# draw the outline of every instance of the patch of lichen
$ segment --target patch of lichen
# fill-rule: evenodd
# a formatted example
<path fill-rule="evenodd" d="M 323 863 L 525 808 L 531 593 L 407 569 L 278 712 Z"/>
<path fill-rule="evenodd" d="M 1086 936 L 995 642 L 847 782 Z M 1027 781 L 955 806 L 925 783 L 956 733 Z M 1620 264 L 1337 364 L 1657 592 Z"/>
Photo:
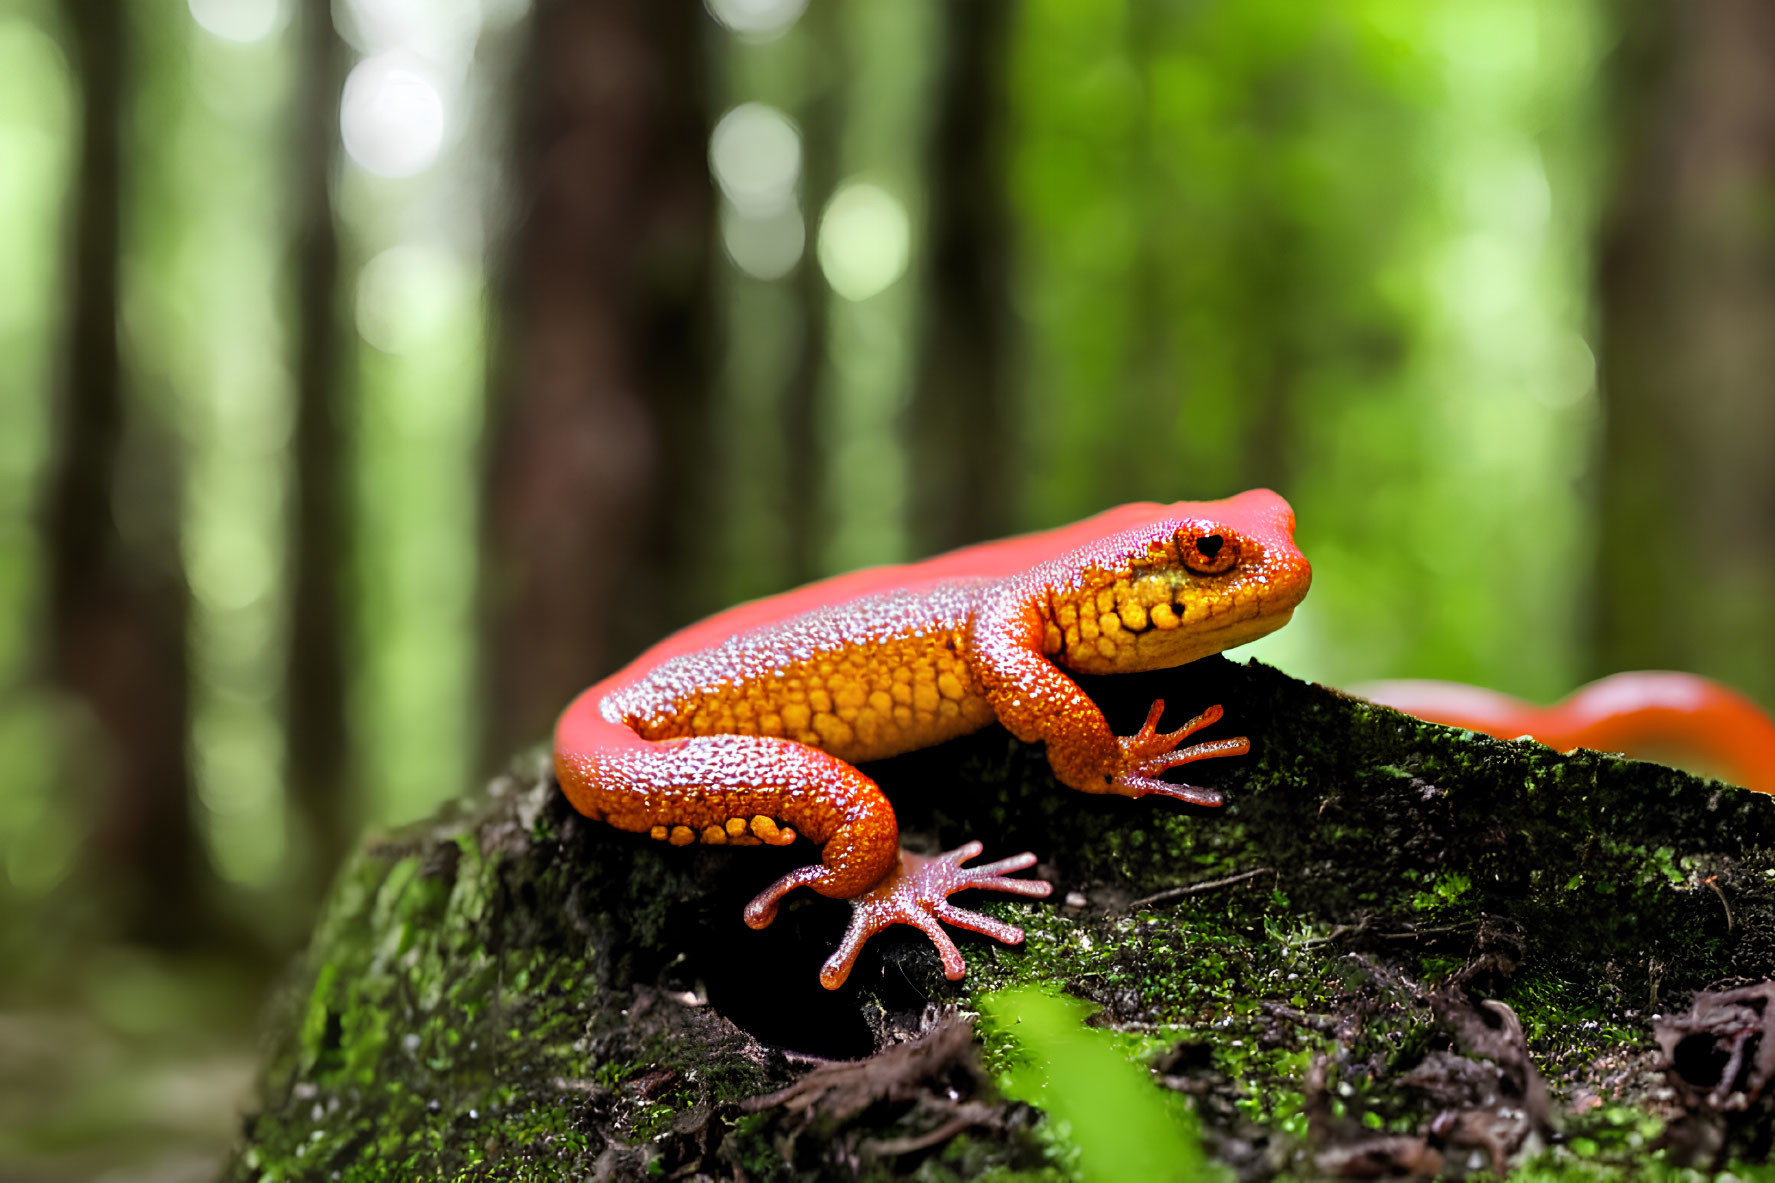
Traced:
<path fill-rule="evenodd" d="M 1218 731 L 1253 735 L 1253 757 L 1188 767 L 1227 796 L 1221 811 L 1083 795 L 1055 786 L 1041 751 L 996 730 L 872 767 L 912 843 L 936 849 L 979 837 L 991 858 L 1032 849 L 1058 890 L 1052 900 L 972 903 L 1027 928 L 1016 950 L 963 935 L 969 978 L 947 983 L 926 940 L 907 928 L 876 938 L 841 995 L 824 997 L 811 978 L 842 923 L 841 906 L 802 895 L 767 934 L 743 930 L 736 914 L 747 896 L 811 851 L 672 850 L 580 820 L 560 801 L 541 758 L 430 824 L 371 844 L 346 870 L 274 1017 L 262 1098 L 230 1173 L 233 1178 L 529 1178 L 705 1169 L 757 1179 L 904 1173 L 928 1179 L 1055 1177 L 1030 1132 L 976 1130 L 912 1155 L 883 1158 L 858 1148 L 915 1134 L 904 1108 L 884 1104 L 810 1134 L 781 1111 L 743 1113 L 739 1102 L 790 1082 L 799 1071 L 779 1051 L 850 1047 L 829 1027 L 843 1019 L 882 1038 L 917 1029 L 927 1004 L 968 1004 L 973 992 L 1035 981 L 1089 998 L 1147 1054 L 1181 1047 L 1198 1109 L 1213 1144 L 1295 1146 L 1304 1132 L 1309 1067 L 1329 1064 L 1332 1119 L 1370 1130 L 1413 1131 L 1430 1115 L 1400 1075 L 1451 1038 L 1424 999 L 1442 985 L 1511 1004 L 1558 1099 L 1597 1098 L 1571 1118 L 1553 1177 L 1604 1178 L 1655 1138 L 1659 1120 L 1643 1101 L 1657 1078 L 1646 1017 L 1714 981 L 1775 973 L 1775 802 L 1654 766 L 1495 741 L 1413 721 L 1264 669 L 1214 660 L 1162 674 L 1093 680 L 1088 687 L 1122 732 L 1136 729 L 1152 697 L 1166 697 L 1178 718 L 1219 700 L 1228 714 Z M 1152 893 L 1243 877 L 1193 894 L 1144 904 Z"/>

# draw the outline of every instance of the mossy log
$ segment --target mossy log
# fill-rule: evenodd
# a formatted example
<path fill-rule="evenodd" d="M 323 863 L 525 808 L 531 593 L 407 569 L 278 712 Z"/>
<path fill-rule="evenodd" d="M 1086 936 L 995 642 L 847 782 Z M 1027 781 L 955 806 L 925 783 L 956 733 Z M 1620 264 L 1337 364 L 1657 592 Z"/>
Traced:
<path fill-rule="evenodd" d="M 970 967 L 965 981 L 946 982 L 927 939 L 907 927 L 876 937 L 844 990 L 822 991 L 816 971 L 844 927 L 847 905 L 802 892 L 762 934 L 742 925 L 741 904 L 812 850 L 672 848 L 580 819 L 558 794 L 542 752 L 431 822 L 370 842 L 346 868 L 273 1016 L 259 1098 L 228 1172 L 229 1179 L 600 1178 L 1066 1178 L 1040 1111 L 1001 1100 L 993 1084 L 1007 1049 L 952 1034 L 981 992 L 1037 981 L 1099 1005 L 1096 1023 L 1148 1034 L 1155 1084 L 1191 1093 L 1207 1148 L 1241 1176 L 1498 1170 L 1527 1161 L 1583 1179 L 1629 1175 L 1648 1161 L 1721 1164 L 1766 1153 L 1774 1121 L 1761 1090 L 1757 993 L 1685 1015 L 1699 991 L 1758 983 L 1775 973 L 1775 800 L 1650 764 L 1490 739 L 1417 721 L 1256 665 L 1214 659 L 1159 674 L 1090 680 L 1086 687 L 1125 734 L 1161 696 L 1175 719 L 1223 702 L 1222 733 L 1251 735 L 1252 755 L 1188 769 L 1226 795 L 1221 810 L 1081 795 L 1055 784 L 1042 752 L 997 729 L 869 767 L 894 802 L 908 844 L 936 850 L 980 838 L 989 858 L 1032 849 L 1057 890 L 1049 901 L 972 900 L 1029 932 L 1017 949 L 958 933 Z"/>

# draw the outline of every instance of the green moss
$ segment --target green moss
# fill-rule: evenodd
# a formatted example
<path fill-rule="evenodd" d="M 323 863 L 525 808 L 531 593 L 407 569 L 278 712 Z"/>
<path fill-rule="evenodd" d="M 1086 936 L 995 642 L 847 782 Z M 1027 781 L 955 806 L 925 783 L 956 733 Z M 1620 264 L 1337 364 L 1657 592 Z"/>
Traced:
<path fill-rule="evenodd" d="M 577 819 L 548 782 L 546 754 L 435 821 L 369 845 L 344 872 L 282 999 L 254 1117 L 229 1174 L 238 1179 L 538 1178 L 743 1171 L 750 1177 L 1063 1178 L 1071 1151 L 1035 1113 L 998 1101 L 998 1121 L 902 1156 L 867 1148 L 925 1132 L 913 1107 L 881 1101 L 839 1122 L 741 1109 L 741 1101 L 786 1086 L 805 1069 L 734 1025 L 781 1015 L 771 1039 L 814 1039 L 845 1016 L 885 1038 L 917 1028 L 926 1005 L 970 1007 L 986 992 L 1033 984 L 1086 998 L 1129 1056 L 1149 1059 L 1181 1046 L 1207 1138 L 1274 1139 L 1287 1162 L 1302 1151 L 1313 1065 L 1326 1064 L 1332 1119 L 1358 1131 L 1413 1132 L 1430 1116 L 1427 1101 L 1398 1078 L 1451 1037 L 1426 999 L 1434 988 L 1490 994 L 1512 1005 L 1559 1100 L 1584 1092 L 1604 1099 L 1568 1120 L 1565 1141 L 1531 1167 L 1543 1178 L 1618 1178 L 1660 1129 L 1639 1101 L 1658 1082 L 1645 1014 L 1719 978 L 1775 972 L 1775 809 L 1770 801 L 1652 766 L 1491 740 L 1407 720 L 1258 668 L 1213 661 L 1163 675 L 1104 680 L 1088 686 L 1122 731 L 1136 727 L 1152 697 L 1192 705 L 1218 701 L 1254 740 L 1253 757 L 1203 771 L 1229 799 L 1221 812 L 1083 796 L 1055 786 L 1040 752 L 995 731 L 872 768 L 911 838 L 945 848 L 979 836 L 993 856 L 1034 849 L 1060 888 L 1052 901 L 973 901 L 1028 932 L 1019 949 L 964 936 L 968 979 L 943 981 L 925 939 L 907 929 L 877 937 L 835 1008 L 810 985 L 838 919 L 828 903 L 795 900 L 769 935 L 738 928 L 739 901 L 791 864 L 797 852 L 670 850 Z M 981 1052 L 989 1078 L 1006 1071 L 1011 1041 L 987 1030 Z M 1144 896 L 1250 873 L 1236 882 L 1133 908 Z"/>

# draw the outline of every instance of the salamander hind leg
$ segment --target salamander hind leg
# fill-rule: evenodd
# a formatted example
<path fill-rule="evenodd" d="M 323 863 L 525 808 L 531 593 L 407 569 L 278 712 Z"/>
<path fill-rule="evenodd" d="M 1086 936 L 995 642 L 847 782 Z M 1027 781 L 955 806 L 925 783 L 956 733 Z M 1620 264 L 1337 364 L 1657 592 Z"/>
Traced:
<path fill-rule="evenodd" d="M 950 979 L 963 977 L 965 963 L 939 922 L 972 929 L 1013 945 L 1023 938 L 1018 928 L 949 904 L 948 895 L 970 888 L 1045 897 L 1052 889 L 1045 881 L 1005 877 L 1036 862 L 1030 853 L 979 867 L 962 867 L 982 849 L 977 842 L 932 859 L 900 851 L 893 809 L 874 782 L 850 765 L 810 746 L 769 737 L 709 736 L 662 742 L 612 744 L 591 754 L 557 751 L 557 773 L 571 801 L 583 813 L 672 845 L 787 845 L 803 837 L 821 846 L 820 862 L 785 875 L 747 904 L 743 919 L 756 930 L 772 924 L 783 896 L 801 887 L 853 902 L 853 920 L 838 950 L 822 969 L 821 983 L 834 990 L 843 983 L 867 939 L 887 926 L 902 922 L 922 929 L 936 945 Z"/>
<path fill-rule="evenodd" d="M 1023 941 L 1022 929 L 950 903 L 948 896 L 967 889 L 989 890 L 1030 897 L 1046 897 L 1053 889 L 1045 880 L 1008 878 L 1009 873 L 1026 869 L 1036 862 L 1035 856 L 1027 852 L 978 867 L 961 866 L 982 851 L 980 842 L 970 842 L 960 848 L 932 858 L 902 850 L 895 868 L 870 890 L 852 900 L 853 916 L 839 947 L 822 967 L 820 978 L 823 987 L 834 990 L 843 985 L 868 939 L 893 924 L 907 924 L 921 929 L 937 948 L 948 980 L 958 980 L 965 975 L 965 960 L 940 923 L 976 931 L 1012 946 Z M 753 923 L 754 909 L 773 916 L 777 899 L 823 868 L 809 867 L 784 877 L 747 906 L 747 921 L 758 928 L 769 922 Z"/>
<path fill-rule="evenodd" d="M 822 847 L 820 865 L 805 869 L 776 896 L 803 884 L 837 898 L 854 898 L 881 880 L 897 862 L 898 831 L 891 805 L 872 780 L 852 766 L 816 748 L 780 738 L 722 735 L 640 742 L 629 733 L 595 747 L 557 745 L 557 777 L 570 800 L 579 811 L 621 829 L 674 845 L 788 846 L 802 837 Z M 770 919 L 756 903 L 748 919 L 758 928 Z"/>

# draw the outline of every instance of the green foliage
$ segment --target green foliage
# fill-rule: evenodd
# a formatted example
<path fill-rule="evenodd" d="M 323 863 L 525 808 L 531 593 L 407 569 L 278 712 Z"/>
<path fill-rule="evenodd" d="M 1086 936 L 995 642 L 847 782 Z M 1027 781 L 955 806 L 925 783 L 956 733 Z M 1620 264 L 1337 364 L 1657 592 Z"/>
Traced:
<path fill-rule="evenodd" d="M 1257 652 L 1332 685 L 1379 675 L 1449 676 L 1548 697 L 1569 689 L 1580 651 L 1572 625 L 1584 572 L 1568 564 L 1496 564 L 1528 518 L 1547 554 L 1579 546 L 1583 516 L 1569 478 L 1584 464 L 1594 420 L 1583 298 L 1589 189 L 1584 90 L 1596 57 L 1590 4 L 1401 5 L 1384 3 L 1076 4 L 1055 0 L 1026 6 L 1014 56 L 1018 120 L 1012 161 L 1026 332 L 1026 520 L 1050 524 L 1117 500 L 1212 496 L 1269 483 L 1293 499 L 1319 579 L 1295 623 Z"/>
<path fill-rule="evenodd" d="M 1002 1059 L 1001 1083 L 1006 1096 L 1041 1107 L 1051 1119 L 1050 1136 L 1065 1149 L 1063 1158 L 1085 1183 L 1119 1180 L 1188 1181 L 1228 1178 L 1231 1172 L 1209 1166 L 1201 1151 L 1190 1115 L 1178 1096 L 1158 1089 L 1143 1064 L 1129 1059 L 1117 1046 L 1120 1041 L 1113 1033 L 1088 1026 L 1084 1021 L 1093 1007 L 1034 986 L 997 991 L 977 998 L 982 1015 L 1011 1046 Z"/>

